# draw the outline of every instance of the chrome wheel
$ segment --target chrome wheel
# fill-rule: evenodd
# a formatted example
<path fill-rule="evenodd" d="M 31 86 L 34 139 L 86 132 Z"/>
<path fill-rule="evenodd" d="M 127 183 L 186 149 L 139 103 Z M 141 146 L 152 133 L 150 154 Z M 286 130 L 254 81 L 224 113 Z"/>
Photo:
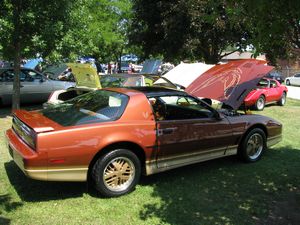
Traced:
<path fill-rule="evenodd" d="M 262 110 L 264 109 L 265 104 L 265 100 L 263 96 L 262 96 L 257 100 L 256 105 L 256 109 L 261 111 Z"/>
<path fill-rule="evenodd" d="M 258 161 L 261 158 L 264 151 L 267 148 L 266 143 L 266 135 L 264 131 L 260 128 L 255 128 L 251 130 L 250 130 L 248 134 L 244 137 L 239 146 L 238 153 L 239 157 L 246 162 L 250 162 L 249 163 Z"/>
<path fill-rule="evenodd" d="M 282 96 L 279 102 L 280 107 L 281 106 L 285 105 L 286 101 L 286 94 L 287 93 L 283 92 Z"/>
<path fill-rule="evenodd" d="M 251 160 L 255 160 L 260 156 L 262 152 L 264 147 L 264 143 L 263 138 L 259 133 L 255 133 L 248 139 L 246 151 L 248 156 Z"/>
<path fill-rule="evenodd" d="M 103 182 L 107 189 L 111 191 L 123 191 L 127 189 L 132 183 L 134 179 L 135 175 L 135 167 L 133 163 L 129 158 L 125 157 L 119 157 L 113 159 L 108 163 L 103 172 Z"/>

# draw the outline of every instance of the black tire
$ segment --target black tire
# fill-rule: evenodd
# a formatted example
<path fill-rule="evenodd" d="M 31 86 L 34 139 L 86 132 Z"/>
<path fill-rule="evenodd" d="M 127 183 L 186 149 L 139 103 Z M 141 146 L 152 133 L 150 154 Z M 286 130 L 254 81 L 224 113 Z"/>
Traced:
<path fill-rule="evenodd" d="M 264 96 L 260 96 L 258 100 L 256 101 L 255 105 L 255 109 L 259 111 L 262 111 L 264 109 L 265 105 L 265 97 Z"/>
<path fill-rule="evenodd" d="M 255 128 L 252 130 L 245 136 L 240 144 L 238 152 L 239 156 L 243 161 L 248 162 L 255 162 L 259 160 L 266 149 L 266 136 L 263 130 L 259 128 Z"/>
<path fill-rule="evenodd" d="M 128 193 L 132 191 L 135 187 L 139 180 L 141 173 L 141 163 L 138 157 L 132 152 L 126 149 L 116 149 L 106 154 L 98 159 L 94 165 L 92 171 L 92 177 L 96 188 L 103 196 L 108 197 L 115 197 L 123 195 Z M 109 177 L 105 178 L 105 173 Z"/>
<path fill-rule="evenodd" d="M 290 81 L 288 80 L 286 80 L 286 85 L 289 86 L 290 85 Z"/>
<path fill-rule="evenodd" d="M 279 104 L 277 105 L 284 106 L 286 102 L 286 92 L 283 92 L 283 93 L 280 100 L 277 102 Z"/>

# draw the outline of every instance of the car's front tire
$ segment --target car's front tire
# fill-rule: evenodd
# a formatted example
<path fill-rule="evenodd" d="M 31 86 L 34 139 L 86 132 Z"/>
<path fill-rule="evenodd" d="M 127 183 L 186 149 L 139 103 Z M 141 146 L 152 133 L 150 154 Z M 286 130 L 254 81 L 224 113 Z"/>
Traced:
<path fill-rule="evenodd" d="M 239 152 L 238 152 L 241 159 L 247 162 L 254 162 L 258 161 L 261 157 L 266 148 L 266 136 L 263 130 L 259 128 L 255 128 L 249 132 L 244 138 L 241 143 L 239 147 Z"/>
<path fill-rule="evenodd" d="M 106 154 L 98 159 L 94 165 L 92 171 L 92 177 L 95 184 L 95 188 L 105 197 L 115 197 L 126 194 L 132 191 L 135 187 L 139 180 L 141 173 L 141 163 L 138 157 L 134 153 L 129 150 L 125 149 L 116 149 Z"/>
<path fill-rule="evenodd" d="M 261 111 L 264 109 L 265 105 L 265 100 L 264 96 L 260 96 L 256 102 L 255 105 L 255 109 Z"/>
<path fill-rule="evenodd" d="M 283 93 L 280 100 L 278 101 L 278 105 L 283 106 L 285 105 L 286 101 L 286 92 L 283 92 Z"/>

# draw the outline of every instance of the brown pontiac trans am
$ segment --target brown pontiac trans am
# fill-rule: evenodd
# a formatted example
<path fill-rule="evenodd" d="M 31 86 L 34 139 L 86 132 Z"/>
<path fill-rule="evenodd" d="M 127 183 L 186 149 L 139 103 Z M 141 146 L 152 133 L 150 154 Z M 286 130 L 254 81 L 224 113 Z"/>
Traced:
<path fill-rule="evenodd" d="M 52 181 L 91 181 L 102 195 L 110 197 L 119 196 L 132 191 L 139 180 L 141 173 L 148 175 L 199 162 L 231 155 L 237 155 L 246 162 L 254 162 L 260 159 L 266 148 L 280 142 L 282 135 L 282 125 L 274 119 L 259 115 L 239 113 L 235 110 L 229 109 L 216 110 L 204 101 L 190 95 L 185 92 L 159 87 L 137 87 L 135 88 L 110 88 L 93 91 L 49 108 L 31 112 L 20 110 L 14 111 L 12 127 L 6 133 L 10 154 L 17 165 L 27 176 L 34 179 Z"/>

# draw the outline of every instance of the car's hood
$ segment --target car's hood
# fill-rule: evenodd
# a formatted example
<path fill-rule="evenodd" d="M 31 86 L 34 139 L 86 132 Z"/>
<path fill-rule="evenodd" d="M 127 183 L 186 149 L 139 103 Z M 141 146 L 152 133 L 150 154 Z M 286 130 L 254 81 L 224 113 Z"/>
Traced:
<path fill-rule="evenodd" d="M 143 67 L 141 71 L 141 74 L 157 74 L 159 69 L 159 67 L 162 63 L 162 61 L 161 60 L 149 59 L 144 62 Z"/>
<path fill-rule="evenodd" d="M 54 79 L 57 79 L 59 75 L 63 73 L 68 67 L 65 63 L 60 63 L 62 64 L 57 64 L 49 66 L 43 71 L 44 74 L 49 73 L 51 73 L 51 77 Z"/>
<path fill-rule="evenodd" d="M 76 82 L 76 86 L 81 87 L 91 88 L 93 89 L 97 88 L 101 88 L 101 85 L 99 76 L 95 67 L 94 68 L 91 64 L 71 63 L 66 64 L 71 68 Z"/>
<path fill-rule="evenodd" d="M 186 88 L 187 87 L 195 80 L 199 77 L 199 74 L 202 74 L 213 67 L 214 65 L 207 64 L 201 63 L 181 63 L 169 71 L 165 74 L 163 76 L 172 82 L 176 84 L 182 85 L 182 86 Z"/>
<path fill-rule="evenodd" d="M 255 88 L 260 79 L 274 68 L 271 66 L 267 66 L 265 61 L 261 60 L 251 59 L 245 60 L 239 60 L 230 62 L 226 64 L 217 65 L 213 67 L 204 73 L 200 76 L 187 87 L 185 91 L 195 96 L 200 97 L 206 98 L 215 99 L 222 102 L 233 109 L 237 109 L 240 107 L 248 93 L 254 88 Z"/>

